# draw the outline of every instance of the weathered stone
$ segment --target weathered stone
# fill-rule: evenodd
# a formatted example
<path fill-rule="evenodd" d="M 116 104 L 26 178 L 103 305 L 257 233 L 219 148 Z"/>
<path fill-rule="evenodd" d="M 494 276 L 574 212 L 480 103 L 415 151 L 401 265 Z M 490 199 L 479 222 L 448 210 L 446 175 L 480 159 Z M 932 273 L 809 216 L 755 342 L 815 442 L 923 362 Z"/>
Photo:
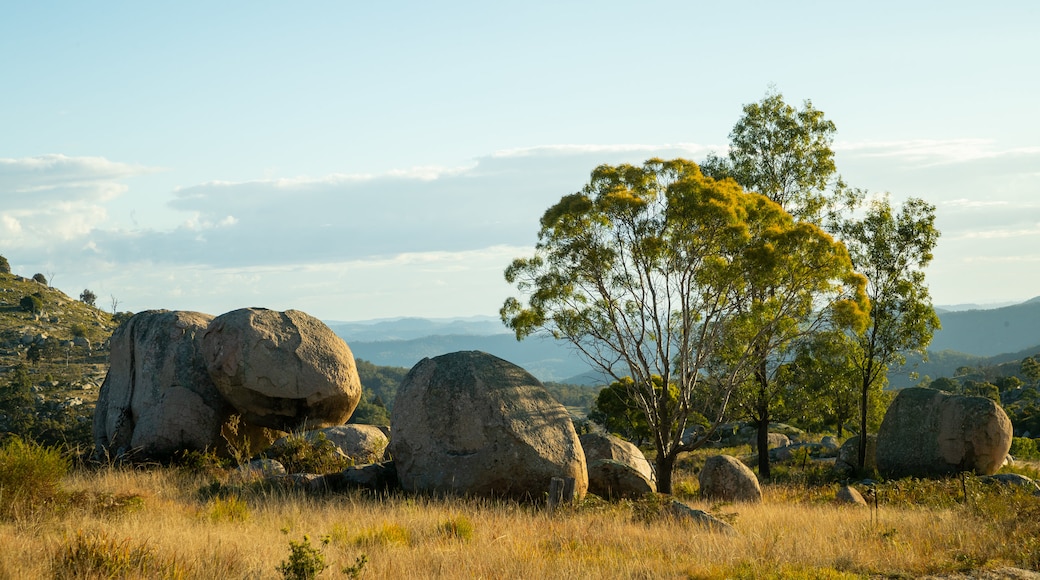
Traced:
<path fill-rule="evenodd" d="M 655 484 L 630 465 L 619 461 L 608 459 L 598 459 L 588 463 L 588 492 L 608 500 L 625 499 L 637 499 L 647 494 L 656 492 Z"/>
<path fill-rule="evenodd" d="M 336 447 L 337 452 L 343 457 L 352 460 L 356 465 L 374 463 L 382 459 L 389 441 L 387 437 L 379 427 L 370 425 L 349 424 L 308 431 L 303 434 L 304 439 L 312 442 L 322 436 Z M 286 439 L 280 439 L 273 444 L 280 446 Z"/>
<path fill-rule="evenodd" d="M 716 532 L 722 533 L 726 535 L 735 536 L 739 535 L 736 529 L 729 524 L 701 510 L 695 509 L 677 500 L 673 500 L 668 504 L 667 513 L 671 516 L 681 520 L 690 521 L 703 528 Z"/>
<path fill-rule="evenodd" d="M 286 468 L 279 462 L 273 459 L 261 458 L 251 460 L 247 463 L 239 466 L 237 470 L 242 476 L 249 477 L 268 477 L 286 474 Z"/>
<path fill-rule="evenodd" d="M 953 395 L 937 390 L 916 387 L 901 390 L 890 405 L 878 433 L 877 464 L 880 471 L 890 477 L 919 476 L 939 476 L 972 470 L 979 475 L 992 475 L 1000 468 L 1008 453 L 1012 438 L 1012 424 L 1001 407 L 989 398 Z"/>
<path fill-rule="evenodd" d="M 213 381 L 229 403 L 251 424 L 286 431 L 317 428 L 344 424 L 360 401 L 361 387 L 353 356 L 348 346 L 322 322 L 302 312 L 292 310 L 281 312 L 255 308 L 234 310 L 212 320 L 203 338 L 203 355 Z"/>
<path fill-rule="evenodd" d="M 220 428 L 231 411 L 211 379 L 201 356 L 201 336 L 212 319 L 211 315 L 194 312 L 175 312 L 158 310 L 136 314 L 117 329 L 111 340 L 110 367 L 100 390 L 94 417 L 94 441 L 96 454 L 101 457 L 163 458 L 181 450 L 202 450 L 220 445 Z"/>
<path fill-rule="evenodd" d="M 707 499 L 727 501 L 754 502 L 760 502 L 762 498 L 762 492 L 757 478 L 753 472 L 737 458 L 725 455 L 708 457 L 699 475 L 699 481 L 702 496 Z"/>
<path fill-rule="evenodd" d="M 790 446 L 791 442 L 786 434 L 769 432 L 767 436 L 768 449 L 773 449 Z M 755 434 L 748 440 L 753 453 L 757 452 L 758 447 L 757 434 Z"/>
<path fill-rule="evenodd" d="M 837 492 L 835 500 L 839 503 L 862 507 L 866 507 L 868 504 L 858 490 L 851 486 L 845 485 Z"/>
<path fill-rule="evenodd" d="M 836 451 L 840 448 L 836 438 L 832 436 L 824 436 L 820 442 L 826 449 Z"/>
<path fill-rule="evenodd" d="M 482 352 L 469 351 L 448 354 L 421 361 L 412 368 L 399 387 L 391 418 L 391 450 L 402 487 L 409 491 L 539 499 L 547 492 L 552 478 L 574 478 L 576 498 L 584 497 L 588 486 L 585 457 L 568 412 L 550 396 L 538 380 L 516 365 Z"/>
<path fill-rule="evenodd" d="M 859 436 L 857 435 L 846 440 L 841 446 L 838 451 L 838 455 L 835 461 L 834 470 L 840 474 L 848 475 L 858 471 L 858 456 Z M 867 441 L 864 470 L 872 473 L 876 468 L 877 435 L 868 434 Z"/>
<path fill-rule="evenodd" d="M 1019 474 L 1009 473 L 1001 473 L 982 477 L 981 480 L 985 483 L 996 483 L 1006 485 L 1020 486 L 1034 493 L 1040 493 L 1040 486 L 1037 482 L 1030 478 Z"/>
<path fill-rule="evenodd" d="M 655 478 L 651 465 L 637 446 L 618 437 L 604 433 L 588 433 L 580 436 L 579 438 L 586 460 L 587 464 L 603 459 L 617 461 L 628 465 L 643 476 L 647 481 L 654 482 Z"/>
<path fill-rule="evenodd" d="M 367 489 L 375 491 L 383 491 L 400 488 L 395 465 L 391 462 L 376 463 L 350 467 L 341 472 L 325 475 L 313 481 L 311 487 L 314 491 L 344 491 L 352 489 Z"/>

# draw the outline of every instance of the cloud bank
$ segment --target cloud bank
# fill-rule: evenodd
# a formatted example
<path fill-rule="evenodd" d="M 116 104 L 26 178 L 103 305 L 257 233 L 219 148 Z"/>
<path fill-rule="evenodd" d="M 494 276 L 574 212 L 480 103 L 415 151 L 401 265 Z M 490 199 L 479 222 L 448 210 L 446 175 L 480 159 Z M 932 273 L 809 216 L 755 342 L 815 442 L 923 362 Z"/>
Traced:
<path fill-rule="evenodd" d="M 121 309 L 178 308 L 218 313 L 245 305 L 305 309 L 321 317 L 345 320 L 405 315 L 448 316 L 493 313 L 512 290 L 502 281 L 502 271 L 512 258 L 531 252 L 542 213 L 562 196 L 581 189 L 594 166 L 604 163 L 639 163 L 652 156 L 702 159 L 715 146 L 681 145 L 560 145 L 498 151 L 452 168 L 424 167 L 373 175 L 330 174 L 325 176 L 206 182 L 172 189 L 165 207 L 179 226 L 162 228 L 142 214 L 135 229 L 117 227 L 107 214 L 113 199 L 144 195 L 129 188 L 127 179 L 157 170 L 96 157 L 49 156 L 0 160 L 0 191 L 5 200 L 0 216 L 0 242 L 12 264 L 33 271 L 57 271 L 72 295 L 89 286 L 100 295 L 121 296 Z M 1040 174 L 1024 168 L 1040 166 L 1040 150 L 1001 150 L 987 141 L 963 140 L 844 144 L 838 148 L 838 165 L 849 183 L 875 191 L 891 191 L 895 200 L 916 195 L 936 204 L 942 236 L 930 277 L 937 302 L 1005 298 L 964 275 L 969 271 L 986 271 L 990 282 L 1008 287 L 1027 281 L 1040 288 L 1036 275 L 1008 279 L 996 263 L 1040 261 Z"/>

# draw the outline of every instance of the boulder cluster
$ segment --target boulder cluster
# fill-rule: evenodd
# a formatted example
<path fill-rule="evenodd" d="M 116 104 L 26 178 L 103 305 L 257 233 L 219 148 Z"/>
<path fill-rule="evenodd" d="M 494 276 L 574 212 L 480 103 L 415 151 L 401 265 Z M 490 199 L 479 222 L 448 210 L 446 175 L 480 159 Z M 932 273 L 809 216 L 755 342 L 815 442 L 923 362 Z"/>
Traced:
<path fill-rule="evenodd" d="M 94 420 L 95 452 L 100 458 L 163 459 L 185 450 L 214 450 L 241 458 L 282 442 L 277 440 L 291 431 L 330 442 L 353 467 L 335 474 L 287 474 L 269 459 L 248 463 L 242 469 L 317 489 L 345 487 L 400 488 L 419 493 L 538 499 L 545 497 L 553 481 L 561 481 L 576 500 L 590 492 L 606 499 L 635 499 L 656 491 L 655 473 L 638 447 L 606 433 L 577 434 L 569 414 L 528 371 L 495 356 L 474 350 L 423 359 L 409 371 L 398 389 L 389 428 L 346 424 L 363 391 L 349 346 L 318 320 L 301 312 L 245 308 L 218 316 L 186 311 L 147 311 L 131 317 L 111 338 L 111 366 L 99 393 Z M 985 398 L 956 396 L 928 389 L 901 390 L 888 410 L 878 435 L 869 439 L 867 461 L 889 477 L 942 475 L 966 471 L 992 476 L 1003 463 L 1011 443 L 1011 423 L 998 405 Z M 698 477 L 703 498 L 720 501 L 761 502 L 762 492 L 755 474 L 736 457 L 709 457 Z M 769 436 L 770 457 L 789 458 L 803 445 L 817 446 L 802 451 L 805 457 L 824 451 L 837 455 L 835 467 L 850 469 L 856 462 L 857 439 L 850 439 L 839 450 L 835 441 L 792 444 L 786 433 Z M 732 435 L 746 438 L 748 434 L 733 426 Z M 849 491 L 845 502 L 862 503 Z"/>
<path fill-rule="evenodd" d="M 232 437 L 270 443 L 284 431 L 341 425 L 349 418 L 361 398 L 361 386 L 352 354 L 347 344 L 317 319 L 298 311 L 279 312 L 248 307 L 218 316 L 186 311 L 146 311 L 133 316 L 115 332 L 111 340 L 110 368 L 99 393 L 94 420 L 95 454 L 109 458 L 164 458 L 183 450 L 222 449 Z"/>

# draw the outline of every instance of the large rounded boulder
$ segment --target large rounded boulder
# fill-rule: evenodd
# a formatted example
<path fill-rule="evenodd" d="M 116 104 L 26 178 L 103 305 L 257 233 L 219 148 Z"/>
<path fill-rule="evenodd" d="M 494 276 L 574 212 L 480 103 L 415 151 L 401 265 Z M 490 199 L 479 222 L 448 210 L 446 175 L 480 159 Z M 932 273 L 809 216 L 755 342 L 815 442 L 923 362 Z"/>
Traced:
<path fill-rule="evenodd" d="M 411 369 L 400 385 L 392 412 L 390 446 L 402 488 L 411 491 L 528 499 L 541 497 L 549 490 L 551 478 L 575 478 L 575 497 L 583 497 L 589 487 L 584 453 L 567 411 L 551 397 L 538 380 L 518 366 L 483 352 L 465 351 L 424 359 Z"/>
<path fill-rule="evenodd" d="M 103 457 L 163 458 L 185 449 L 201 450 L 220 446 L 221 427 L 232 411 L 211 379 L 201 354 L 202 336 L 212 319 L 211 315 L 195 312 L 155 310 L 137 313 L 117 329 L 111 339 L 110 369 L 100 390 L 95 410 L 93 430 L 96 455 Z"/>
<path fill-rule="evenodd" d="M 1010 449 L 1013 425 L 1001 407 L 989 398 L 961 396 L 926 388 L 907 388 L 899 392 L 888 409 L 877 436 L 877 468 L 884 474 L 891 477 L 918 476 L 939 476 L 972 470 L 979 475 L 993 475 L 1002 465 Z"/>
<path fill-rule="evenodd" d="M 202 340 L 205 365 L 217 388 L 245 421 L 253 425 L 285 431 L 319 428 L 343 424 L 351 415 L 361 398 L 361 386 L 352 353 L 346 343 L 322 322 L 300 311 L 291 310 L 280 312 L 257 308 L 245 308 L 224 314 L 212 320 Z"/>
<path fill-rule="evenodd" d="M 699 475 L 700 492 L 704 499 L 756 503 L 762 501 L 762 492 L 758 479 L 752 471 L 737 458 L 726 455 L 717 455 L 707 459 Z"/>

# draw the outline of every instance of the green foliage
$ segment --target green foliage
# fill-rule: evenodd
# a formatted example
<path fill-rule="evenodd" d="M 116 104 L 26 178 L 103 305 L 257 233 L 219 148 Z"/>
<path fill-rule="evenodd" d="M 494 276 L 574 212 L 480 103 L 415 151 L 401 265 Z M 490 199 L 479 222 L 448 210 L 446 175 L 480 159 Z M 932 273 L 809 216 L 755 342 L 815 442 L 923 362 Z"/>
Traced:
<path fill-rule="evenodd" d="M 924 352 L 940 322 L 932 306 L 923 270 L 931 261 L 940 233 L 935 227 L 935 207 L 918 198 L 909 198 L 896 213 L 888 197 L 873 199 L 861 220 L 849 220 L 841 225 L 841 232 L 857 270 L 867 275 L 870 304 L 870 323 L 866 329 L 856 335 L 857 347 L 853 353 L 853 361 L 858 370 L 861 397 L 868 403 L 870 393 L 886 380 L 885 373 L 889 367 L 903 363 L 907 352 Z M 861 430 L 866 430 L 868 405 L 861 405 Z M 865 439 L 861 439 L 859 465 L 864 461 Z"/>
<path fill-rule="evenodd" d="M 1020 367 L 1020 371 L 1024 377 L 1035 383 L 1040 383 L 1040 354 L 1035 357 L 1025 357 L 1022 361 Z"/>
<path fill-rule="evenodd" d="M 302 541 L 298 542 L 290 540 L 290 554 L 288 559 L 281 562 L 277 569 L 286 580 L 312 580 L 328 567 L 325 560 L 324 550 L 329 542 L 328 538 L 323 538 L 321 547 L 311 546 L 309 537 L 304 535 Z"/>
<path fill-rule="evenodd" d="M 9 262 L 6 257 L 0 255 L 0 274 L 11 274 L 11 267 Z"/>
<path fill-rule="evenodd" d="M 588 386 L 554 382 L 550 381 L 542 384 L 553 398 L 565 407 L 574 407 L 586 410 L 586 412 L 591 410 L 603 386 Z"/>
<path fill-rule="evenodd" d="M 69 460 L 56 448 L 43 446 L 14 437 L 9 439 L 0 449 L 0 518 L 14 518 L 34 512 L 59 500 L 65 495 L 61 482 L 69 470 Z"/>
<path fill-rule="evenodd" d="M 19 365 L 9 371 L 7 384 L 0 385 L 0 429 L 24 437 L 29 435 L 36 420 L 35 401 L 32 391 L 32 381 L 28 369 L 23 365 Z"/>
<path fill-rule="evenodd" d="M 438 526 L 437 530 L 440 535 L 447 538 L 464 542 L 471 541 L 474 531 L 473 523 L 469 519 L 462 515 L 457 515 L 444 521 Z"/>
<path fill-rule="evenodd" d="M 342 573 L 353 579 L 361 578 L 363 570 L 368 561 L 367 555 L 363 554 L 357 557 L 354 564 L 348 567 L 342 568 Z"/>
<path fill-rule="evenodd" d="M 785 102 L 781 93 L 772 92 L 759 102 L 745 105 L 742 116 L 730 134 L 730 146 L 727 159 L 710 154 L 702 166 L 705 174 L 717 179 L 732 178 L 747 190 L 762 193 L 799 219 L 820 224 L 824 212 L 836 210 L 841 204 L 852 202 L 856 192 L 847 191 L 838 183 L 838 195 L 828 193 L 836 168 L 831 146 L 836 129 L 834 123 L 826 119 L 807 99 L 800 111 Z"/>
<path fill-rule="evenodd" d="M 93 307 L 96 306 L 97 295 L 89 289 L 84 289 L 81 293 L 79 298 L 83 302 L 88 305 Z"/>
<path fill-rule="evenodd" d="M 20 301 L 20 306 L 23 311 L 35 314 L 42 312 L 43 306 L 43 301 L 39 296 L 33 295 L 25 295 Z"/>
<path fill-rule="evenodd" d="M 263 453 L 264 457 L 278 461 L 283 465 L 288 473 L 310 473 L 325 474 L 340 471 L 352 465 L 352 461 L 340 454 L 339 449 L 320 432 L 313 438 L 308 438 L 301 434 L 294 433 L 269 448 Z"/>
<path fill-rule="evenodd" d="M 228 495 L 214 497 L 207 507 L 206 516 L 210 521 L 215 523 L 222 522 L 242 522 L 247 520 L 250 514 L 248 505 L 239 495 L 228 494 Z"/>
<path fill-rule="evenodd" d="M 1020 437 L 1013 437 L 1009 454 L 1017 459 L 1033 460 L 1040 459 L 1040 451 L 1037 446 L 1037 439 Z"/>
<path fill-rule="evenodd" d="M 761 195 L 744 192 L 735 182 L 709 179 L 691 161 L 650 159 L 642 165 L 598 166 L 581 192 L 565 196 L 543 214 L 535 257 L 517 259 L 506 269 L 506 281 L 516 285 L 526 300 L 508 298 L 499 314 L 519 339 L 540 332 L 568 341 L 599 369 L 616 381 L 630 375 L 634 385 L 651 385 L 653 375 L 678 389 L 677 404 L 669 403 L 670 389 L 642 389 L 631 397 L 642 409 L 655 443 L 659 490 L 670 491 L 671 465 L 683 447 L 682 433 L 694 411 L 721 420 L 733 390 L 742 385 L 764 350 L 789 339 L 800 318 L 816 310 L 813 292 L 792 289 L 811 287 L 833 298 L 837 318 L 848 321 L 865 308 L 861 278 L 855 275 L 841 246 L 815 226 L 796 222 L 777 205 Z M 793 292 L 761 292 L 777 286 Z M 704 381 L 711 370 L 720 370 L 711 381 Z"/>
<path fill-rule="evenodd" d="M 184 573 L 178 569 L 173 559 L 163 557 L 152 548 L 142 543 L 133 543 L 129 538 L 119 541 L 110 538 L 102 532 L 87 534 L 79 530 L 74 537 L 66 540 L 54 561 L 52 571 L 55 578 L 182 578 Z"/>
<path fill-rule="evenodd" d="M 45 276 L 41 273 L 37 273 L 33 275 L 32 280 L 42 285 L 47 286 L 48 282 Z"/>
<path fill-rule="evenodd" d="M 363 392 L 361 400 L 349 419 L 348 423 L 353 424 L 375 425 L 380 426 L 388 426 L 390 422 L 389 412 L 380 396 L 366 389 Z"/>
<path fill-rule="evenodd" d="M 400 367 L 378 366 L 370 362 L 358 358 L 355 362 L 361 382 L 364 388 L 372 392 L 383 404 L 388 410 L 392 410 L 398 387 L 409 369 Z"/>

